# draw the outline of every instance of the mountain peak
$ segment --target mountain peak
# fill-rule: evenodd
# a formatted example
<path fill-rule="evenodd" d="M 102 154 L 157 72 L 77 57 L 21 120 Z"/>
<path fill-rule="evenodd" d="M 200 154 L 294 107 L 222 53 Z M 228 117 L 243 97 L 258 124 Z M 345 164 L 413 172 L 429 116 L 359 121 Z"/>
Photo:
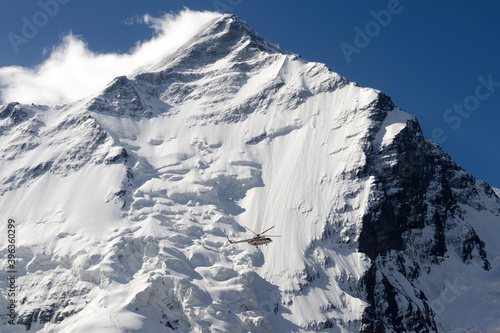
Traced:
<path fill-rule="evenodd" d="M 254 43 L 252 46 L 260 47 L 268 51 L 275 52 L 283 52 L 277 46 L 270 43 L 251 28 L 248 25 L 245 21 L 233 14 L 224 14 L 221 18 L 213 23 L 205 32 L 201 32 L 199 36 L 202 39 L 205 35 L 210 39 L 211 36 L 217 36 L 215 42 L 227 42 L 236 41 L 242 39 L 249 40 Z"/>
<path fill-rule="evenodd" d="M 242 20 L 234 15 L 223 15 L 207 24 L 201 31 L 173 53 L 137 70 L 133 75 L 118 77 L 87 105 L 89 110 L 116 114 L 120 116 L 147 117 L 162 114 L 180 113 L 187 118 L 214 121 L 235 122 L 246 118 L 250 113 L 266 113 L 275 100 L 289 109 L 295 109 L 309 98 L 321 92 L 331 92 L 348 84 L 347 80 L 332 71 L 323 64 L 307 62 L 294 54 L 285 52 L 264 39 L 254 31 Z M 184 110 L 189 102 L 190 108 Z M 224 103 L 224 108 L 219 107 Z"/>
<path fill-rule="evenodd" d="M 146 73 L 163 71 L 169 68 L 186 65 L 192 66 L 198 63 L 202 66 L 208 62 L 214 62 L 233 53 L 235 57 L 247 58 L 252 56 L 255 52 L 260 51 L 271 53 L 285 53 L 277 46 L 269 42 L 263 38 L 253 30 L 240 18 L 232 14 L 224 14 L 203 26 L 198 33 L 173 53 L 161 57 L 157 60 L 136 70 L 131 76 L 135 76 L 141 74 Z"/>

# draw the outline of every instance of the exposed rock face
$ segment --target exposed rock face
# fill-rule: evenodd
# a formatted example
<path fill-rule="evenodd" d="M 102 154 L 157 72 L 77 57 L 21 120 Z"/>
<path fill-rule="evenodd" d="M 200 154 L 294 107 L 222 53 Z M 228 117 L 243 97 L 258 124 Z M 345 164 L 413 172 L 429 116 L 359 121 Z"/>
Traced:
<path fill-rule="evenodd" d="M 412 119 L 391 144 L 378 151 L 370 145 L 368 151 L 374 154 L 368 173 L 374 175 L 376 204 L 371 207 L 363 218 L 363 227 L 359 239 L 359 248 L 372 259 L 373 263 L 362 281 L 362 288 L 366 288 L 369 306 L 364 315 L 363 332 L 392 331 L 437 331 L 433 313 L 422 290 L 415 288 L 416 301 L 411 298 L 401 289 L 399 280 L 385 274 L 394 269 L 412 284 L 451 254 L 460 256 L 464 264 L 478 262 L 484 270 L 489 270 L 490 266 L 484 246 L 474 230 L 462 217 L 466 213 L 459 204 L 476 205 L 481 199 L 480 193 L 488 196 L 493 202 L 498 201 L 493 194 L 493 190 L 483 183 L 476 184 L 476 180 L 451 160 L 449 156 L 433 143 L 425 139 L 417 122 Z M 422 232 L 428 233 L 427 238 L 421 239 Z M 406 300 L 397 302 L 396 296 Z"/>

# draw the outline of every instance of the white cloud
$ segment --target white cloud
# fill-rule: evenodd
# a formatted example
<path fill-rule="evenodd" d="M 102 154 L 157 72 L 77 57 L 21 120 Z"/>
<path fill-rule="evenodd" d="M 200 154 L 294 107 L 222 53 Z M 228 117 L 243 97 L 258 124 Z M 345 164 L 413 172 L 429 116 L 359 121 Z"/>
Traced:
<path fill-rule="evenodd" d="M 33 68 L 14 66 L 0 68 L 0 103 L 14 102 L 42 104 L 60 104 L 78 100 L 99 92 L 111 81 L 117 76 L 129 74 L 139 67 L 171 53 L 197 33 L 202 26 L 221 14 L 212 12 L 197 12 L 186 9 L 177 14 L 167 14 L 159 18 L 154 18 L 147 14 L 136 21 L 149 25 L 154 31 L 153 37 L 149 41 L 137 42 L 136 46 L 127 53 L 123 54 L 115 53 L 97 54 L 89 50 L 88 45 L 77 36 L 71 34 L 64 37 L 61 44 L 50 50 L 48 58 L 44 62 Z"/>

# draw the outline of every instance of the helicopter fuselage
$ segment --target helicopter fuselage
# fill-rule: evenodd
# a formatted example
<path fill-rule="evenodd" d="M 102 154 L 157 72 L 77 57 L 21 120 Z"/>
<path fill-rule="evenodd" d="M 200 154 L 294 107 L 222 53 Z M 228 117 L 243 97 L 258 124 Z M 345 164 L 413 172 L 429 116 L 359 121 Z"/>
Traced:
<path fill-rule="evenodd" d="M 256 235 L 255 236 L 255 237 L 249 239 L 237 240 L 237 241 L 229 239 L 229 237 L 227 237 L 229 243 L 234 244 L 241 243 L 245 243 L 245 242 L 253 246 L 266 245 L 272 242 L 272 239 L 269 237 L 280 237 L 282 236 L 274 235 L 269 235 L 265 236 L 261 235 L 263 234 L 274 228 L 274 226 L 258 234 L 251 230 L 246 227 L 244 227 Z"/>
<path fill-rule="evenodd" d="M 248 242 L 250 245 L 257 246 L 267 244 L 271 242 L 272 242 L 272 240 L 271 238 L 263 237 L 256 237 L 254 238 L 249 240 Z"/>

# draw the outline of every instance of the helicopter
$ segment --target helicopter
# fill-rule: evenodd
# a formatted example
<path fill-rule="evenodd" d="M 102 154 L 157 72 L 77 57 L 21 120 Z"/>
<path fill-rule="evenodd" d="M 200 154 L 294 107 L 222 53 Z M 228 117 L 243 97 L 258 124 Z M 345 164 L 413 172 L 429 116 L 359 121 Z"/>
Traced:
<path fill-rule="evenodd" d="M 245 226 L 245 228 L 255 234 L 256 236 L 252 238 L 238 241 L 230 240 L 227 236 L 229 243 L 234 244 L 246 242 L 251 245 L 258 247 L 260 245 L 266 245 L 271 242 L 272 242 L 272 239 L 268 237 L 280 237 L 282 236 L 273 235 L 269 235 L 265 236 L 265 237 L 261 236 L 276 226 L 273 226 L 260 233 L 256 233 L 250 229 Z"/>

